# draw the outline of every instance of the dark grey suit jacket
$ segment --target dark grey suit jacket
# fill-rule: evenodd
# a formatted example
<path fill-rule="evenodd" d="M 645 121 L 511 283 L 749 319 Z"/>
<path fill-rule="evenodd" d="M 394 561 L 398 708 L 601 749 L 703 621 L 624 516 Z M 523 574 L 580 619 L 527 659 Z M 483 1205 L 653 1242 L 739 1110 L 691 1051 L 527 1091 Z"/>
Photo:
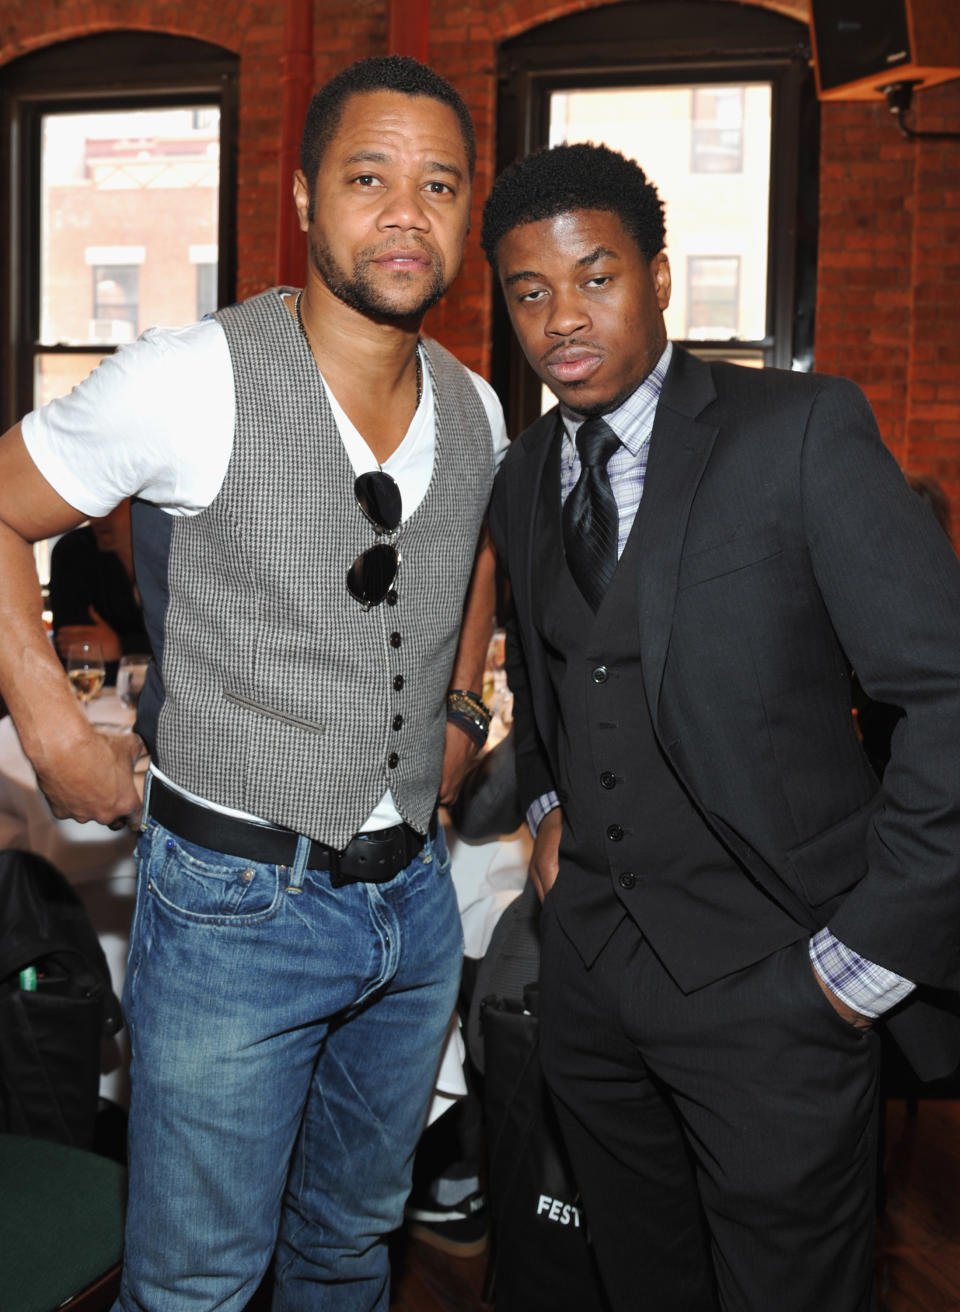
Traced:
<path fill-rule="evenodd" d="M 659 744 L 705 818 L 752 878 L 803 925 L 824 925 L 862 956 L 939 990 L 960 987 L 960 564 L 926 507 L 909 491 L 860 390 L 848 380 L 703 363 L 676 347 L 656 414 L 638 530 L 642 537 L 635 612 L 623 618 L 636 629 L 648 699 Z M 514 441 L 496 482 L 489 524 L 511 583 L 515 612 L 508 639 L 509 678 L 515 695 L 517 768 L 523 804 L 555 785 L 559 716 L 530 599 L 544 581 L 530 568 L 534 514 L 550 443 L 559 440 L 554 411 Z M 905 709 L 882 791 L 861 749 L 852 723 L 849 673 L 852 665 L 870 696 Z"/>

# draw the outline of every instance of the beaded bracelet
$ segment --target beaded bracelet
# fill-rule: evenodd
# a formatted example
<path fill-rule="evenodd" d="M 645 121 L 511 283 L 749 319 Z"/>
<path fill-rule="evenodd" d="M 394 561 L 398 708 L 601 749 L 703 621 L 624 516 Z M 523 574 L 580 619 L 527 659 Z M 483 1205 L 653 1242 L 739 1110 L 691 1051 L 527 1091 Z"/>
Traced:
<path fill-rule="evenodd" d="M 491 717 L 491 713 L 478 695 L 468 690 L 457 689 L 449 692 L 447 696 L 447 719 L 468 735 L 479 750 L 485 745 L 488 734 Z"/>

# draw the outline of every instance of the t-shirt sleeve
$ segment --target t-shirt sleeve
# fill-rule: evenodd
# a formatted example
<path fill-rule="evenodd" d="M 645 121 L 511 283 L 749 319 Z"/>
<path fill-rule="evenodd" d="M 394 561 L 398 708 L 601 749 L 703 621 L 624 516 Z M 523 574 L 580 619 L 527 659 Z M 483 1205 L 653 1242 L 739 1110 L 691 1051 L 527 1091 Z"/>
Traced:
<path fill-rule="evenodd" d="M 193 514 L 209 505 L 221 486 L 231 452 L 235 417 L 235 400 L 230 355 L 221 327 L 212 319 L 180 329 L 148 329 L 138 340 L 107 357 L 74 391 L 25 416 L 21 427 L 26 448 L 41 474 L 61 497 L 86 516 L 104 515 L 126 496 L 138 495 L 176 514 Z"/>
<path fill-rule="evenodd" d="M 495 468 L 499 468 L 500 463 L 509 445 L 503 409 L 495 391 L 487 381 L 470 370 L 472 380 L 482 403 L 490 426 L 493 444 Z"/>

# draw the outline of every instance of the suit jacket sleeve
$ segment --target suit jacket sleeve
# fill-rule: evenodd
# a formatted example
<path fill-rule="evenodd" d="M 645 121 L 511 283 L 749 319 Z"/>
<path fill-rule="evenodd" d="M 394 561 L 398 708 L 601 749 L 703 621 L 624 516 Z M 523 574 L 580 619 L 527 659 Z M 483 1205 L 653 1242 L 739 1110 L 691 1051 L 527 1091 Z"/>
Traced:
<path fill-rule="evenodd" d="M 807 426 L 800 469 L 804 525 L 814 573 L 835 630 L 867 694 L 905 712 L 895 731 L 879 804 L 867 834 L 867 872 L 830 918 L 831 931 L 855 952 L 912 980 L 953 988 L 960 983 L 960 563 L 927 507 L 911 492 L 881 439 L 872 414 L 859 388 L 835 379 L 818 394 Z"/>
<path fill-rule="evenodd" d="M 518 797 L 522 813 L 526 813 L 532 801 L 555 789 L 553 774 L 536 725 L 531 697 L 529 670 L 530 658 L 525 648 L 515 607 L 511 599 L 506 620 L 506 663 L 508 683 L 514 698 L 512 737 L 514 741 Z M 516 463 L 516 453 L 510 451 L 495 481 L 488 521 L 500 568 L 509 580 L 512 570 L 519 570 L 520 532 L 519 504 L 515 496 L 511 497 L 510 477 L 515 480 L 514 489 L 522 482 L 516 469 L 511 476 L 511 466 Z M 533 642 L 533 635 L 527 635 L 527 643 Z M 527 506 L 527 515 L 533 511 Z"/>

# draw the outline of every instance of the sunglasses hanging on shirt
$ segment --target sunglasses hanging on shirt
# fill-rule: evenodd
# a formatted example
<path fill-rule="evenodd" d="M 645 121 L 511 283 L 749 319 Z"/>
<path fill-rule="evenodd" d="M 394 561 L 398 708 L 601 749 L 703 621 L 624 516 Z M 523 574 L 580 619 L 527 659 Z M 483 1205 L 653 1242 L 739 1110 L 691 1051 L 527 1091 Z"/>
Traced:
<path fill-rule="evenodd" d="M 396 579 L 400 561 L 400 556 L 395 544 L 378 542 L 359 555 L 354 561 L 347 574 L 347 588 L 365 611 L 381 603 L 388 595 Z M 395 533 L 399 527 L 402 519 L 402 504 L 400 490 L 393 478 L 381 469 L 359 475 L 355 480 L 354 493 L 358 505 L 379 536 Z"/>

